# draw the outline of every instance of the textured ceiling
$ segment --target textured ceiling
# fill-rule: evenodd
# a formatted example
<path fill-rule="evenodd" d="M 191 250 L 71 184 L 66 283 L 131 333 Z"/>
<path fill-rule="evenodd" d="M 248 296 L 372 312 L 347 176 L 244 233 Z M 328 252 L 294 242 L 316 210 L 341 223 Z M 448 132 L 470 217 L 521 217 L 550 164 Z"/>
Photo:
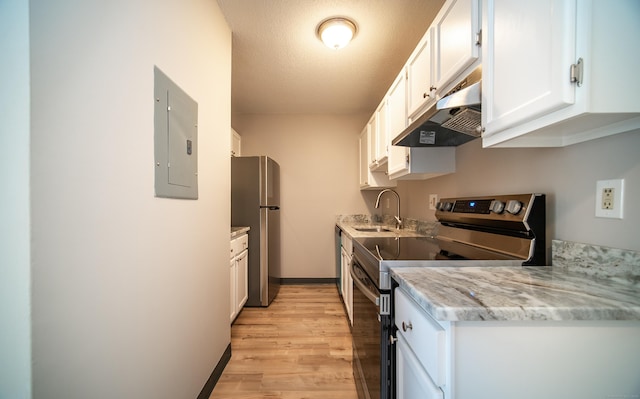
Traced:
<path fill-rule="evenodd" d="M 232 112 L 239 114 L 343 114 L 373 112 L 442 5 L 444 0 L 217 0 L 232 31 Z M 345 16 L 356 22 L 358 32 L 350 45 L 337 51 L 326 48 L 316 36 L 317 24 L 331 16 Z"/>

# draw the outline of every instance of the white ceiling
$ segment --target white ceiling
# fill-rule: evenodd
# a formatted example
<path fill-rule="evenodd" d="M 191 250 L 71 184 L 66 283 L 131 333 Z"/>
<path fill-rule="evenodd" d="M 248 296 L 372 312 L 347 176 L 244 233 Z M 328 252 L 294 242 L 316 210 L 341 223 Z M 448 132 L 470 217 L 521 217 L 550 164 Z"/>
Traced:
<path fill-rule="evenodd" d="M 442 5 L 445 0 L 217 0 L 233 33 L 232 49 L 232 112 L 239 114 L 273 113 L 300 114 L 344 114 L 373 112 Z M 335 51 L 325 47 L 316 36 L 316 28 L 321 21 L 331 16 L 345 16 L 355 21 L 358 31 L 352 43 L 343 49 Z"/>

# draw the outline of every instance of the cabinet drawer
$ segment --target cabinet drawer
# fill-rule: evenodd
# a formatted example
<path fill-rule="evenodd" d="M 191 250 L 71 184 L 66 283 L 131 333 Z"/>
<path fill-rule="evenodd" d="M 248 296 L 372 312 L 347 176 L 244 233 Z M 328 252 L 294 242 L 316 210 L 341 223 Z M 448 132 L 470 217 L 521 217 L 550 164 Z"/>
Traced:
<path fill-rule="evenodd" d="M 244 250 L 248 248 L 248 234 L 245 234 L 232 240 L 231 241 L 231 248 L 230 257 L 232 258 L 236 256 L 242 252 Z"/>
<path fill-rule="evenodd" d="M 402 336 L 413 351 L 418 359 L 435 383 L 439 386 L 445 385 L 445 329 L 434 320 L 427 314 L 410 298 L 399 288 L 395 288 L 395 323 L 398 329 L 398 334 Z"/>
<path fill-rule="evenodd" d="M 248 249 L 248 234 L 244 234 L 246 235 L 241 236 L 236 239 L 237 243 L 237 251 L 236 255 L 243 251 L 243 250 Z"/>

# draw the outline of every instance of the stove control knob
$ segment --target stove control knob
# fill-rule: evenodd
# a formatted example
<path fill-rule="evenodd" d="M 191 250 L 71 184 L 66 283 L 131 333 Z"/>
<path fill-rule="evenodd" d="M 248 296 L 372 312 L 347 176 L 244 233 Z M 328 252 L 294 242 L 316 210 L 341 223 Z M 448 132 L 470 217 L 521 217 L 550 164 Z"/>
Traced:
<path fill-rule="evenodd" d="M 451 211 L 453 204 L 450 202 L 445 202 L 443 203 L 442 204 L 442 210 L 445 211 Z"/>
<path fill-rule="evenodd" d="M 501 214 L 504 210 L 505 206 L 505 203 L 501 201 L 497 200 L 495 200 L 491 202 L 490 206 L 490 210 L 495 213 L 497 214 Z"/>
<path fill-rule="evenodd" d="M 520 201 L 514 200 L 509 200 L 506 205 L 506 211 L 510 213 L 510 214 L 517 215 L 522 209 L 522 204 Z"/>

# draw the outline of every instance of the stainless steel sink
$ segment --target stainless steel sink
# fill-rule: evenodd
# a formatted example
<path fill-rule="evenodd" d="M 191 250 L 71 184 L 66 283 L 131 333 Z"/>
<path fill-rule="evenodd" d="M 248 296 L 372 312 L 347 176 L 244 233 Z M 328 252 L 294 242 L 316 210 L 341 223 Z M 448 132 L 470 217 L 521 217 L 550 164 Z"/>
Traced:
<path fill-rule="evenodd" d="M 375 226 L 371 227 L 363 227 L 355 228 L 355 230 L 363 232 L 391 232 L 392 230 L 379 226 Z"/>

